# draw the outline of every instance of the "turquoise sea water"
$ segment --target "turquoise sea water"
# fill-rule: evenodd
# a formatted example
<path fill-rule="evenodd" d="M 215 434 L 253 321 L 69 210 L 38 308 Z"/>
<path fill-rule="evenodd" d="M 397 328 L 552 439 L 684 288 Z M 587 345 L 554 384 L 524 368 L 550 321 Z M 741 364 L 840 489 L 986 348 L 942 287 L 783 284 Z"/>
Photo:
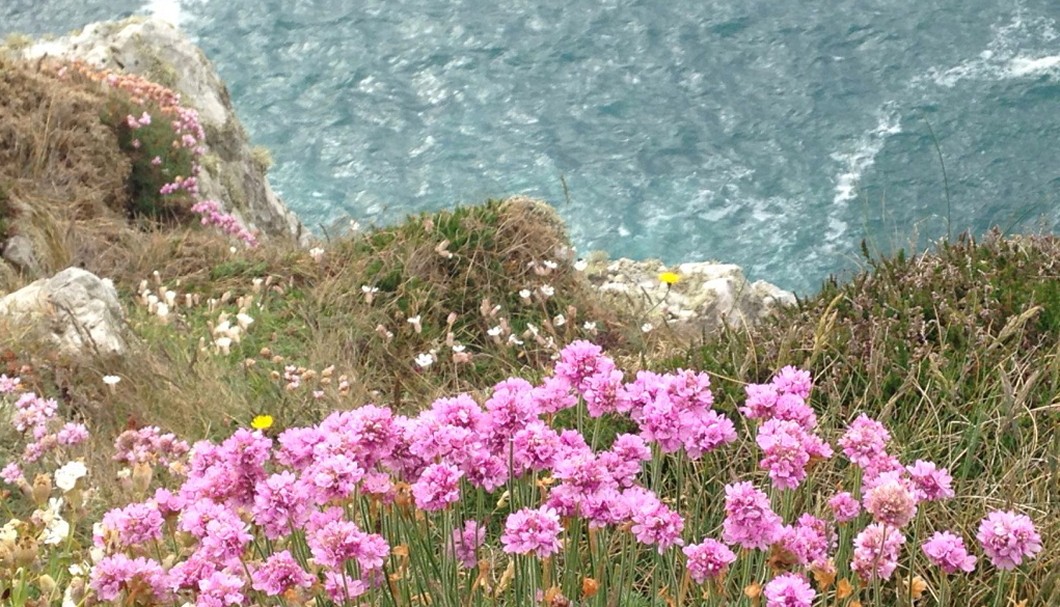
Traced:
<path fill-rule="evenodd" d="M 749 275 L 809 294 L 826 275 L 854 268 L 861 238 L 882 249 L 925 243 L 952 230 L 1056 231 L 1060 226 L 1060 3 L 1055 0 L 944 0 L 916 3 L 900 0 L 821 0 L 809 3 L 756 0 L 590 0 L 489 2 L 482 0 L 151 0 L 0 0 L 0 32 L 61 33 L 95 20 L 152 12 L 179 21 L 215 62 L 254 141 L 271 148 L 276 161 L 270 179 L 286 201 L 312 228 L 351 217 L 363 223 L 386 223 L 410 213 L 519 192 L 556 203 L 580 250 L 605 249 L 614 255 L 661 258 L 668 262 L 716 259 L 742 264 Z M 946 188 L 936 143 L 945 163 Z"/>

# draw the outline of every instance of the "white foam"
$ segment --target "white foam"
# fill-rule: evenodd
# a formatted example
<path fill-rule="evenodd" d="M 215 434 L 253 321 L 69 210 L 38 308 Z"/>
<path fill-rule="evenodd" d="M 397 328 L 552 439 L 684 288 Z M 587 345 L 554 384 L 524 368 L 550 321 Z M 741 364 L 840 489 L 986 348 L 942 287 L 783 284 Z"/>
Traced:
<path fill-rule="evenodd" d="M 144 11 L 154 17 L 168 22 L 176 26 L 180 26 L 184 20 L 184 16 L 182 0 L 149 0 L 143 8 Z"/>
<path fill-rule="evenodd" d="M 1013 58 L 1009 63 L 1008 68 L 1009 73 L 1014 77 L 1038 76 L 1045 74 L 1055 74 L 1060 71 L 1060 55 L 1047 56 L 1034 58 L 1022 57 L 1023 56 Z"/>
<path fill-rule="evenodd" d="M 826 241 L 832 244 L 841 242 L 848 228 L 847 223 L 840 218 L 840 214 L 857 195 L 857 187 L 864 173 L 874 165 L 876 157 L 882 149 L 890 136 L 901 132 L 900 117 L 898 111 L 886 104 L 881 110 L 876 127 L 861 136 L 850 151 L 833 153 L 831 157 L 839 163 L 841 172 L 836 175 L 832 208 L 828 220 L 828 229 L 826 235 Z"/>
<path fill-rule="evenodd" d="M 1022 12 L 1017 12 L 1009 22 L 992 28 L 994 33 L 986 48 L 976 57 L 945 69 L 933 68 L 924 76 L 914 79 L 914 84 L 926 79 L 941 87 L 951 88 L 963 80 L 1002 80 L 1040 76 L 1047 74 L 1060 74 L 1060 55 L 1040 56 L 1040 48 L 1055 46 L 1055 41 L 1060 37 L 1057 33 L 1054 20 L 1043 17 L 1025 18 Z"/>

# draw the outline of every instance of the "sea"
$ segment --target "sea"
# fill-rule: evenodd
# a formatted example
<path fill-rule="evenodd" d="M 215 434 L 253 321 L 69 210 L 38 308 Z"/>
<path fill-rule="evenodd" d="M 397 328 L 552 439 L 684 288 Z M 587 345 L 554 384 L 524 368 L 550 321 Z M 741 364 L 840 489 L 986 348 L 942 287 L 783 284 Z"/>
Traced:
<path fill-rule="evenodd" d="M 923 249 L 939 239 L 996 227 L 1007 233 L 1055 232 L 1060 226 L 1060 0 L 813 0 L 536 0 L 0 0 L 0 34 L 62 34 L 93 21 L 152 14 L 179 24 L 214 62 L 253 141 L 272 151 L 271 183 L 291 208 L 321 237 L 337 224 L 386 225 L 412 214 L 518 194 L 546 199 L 565 219 L 579 254 L 601 249 L 614 256 L 678 262 L 716 260 L 739 264 L 751 280 L 765 280 L 808 296 L 829 276 L 846 277 L 864 266 L 863 248 L 876 255 Z"/>

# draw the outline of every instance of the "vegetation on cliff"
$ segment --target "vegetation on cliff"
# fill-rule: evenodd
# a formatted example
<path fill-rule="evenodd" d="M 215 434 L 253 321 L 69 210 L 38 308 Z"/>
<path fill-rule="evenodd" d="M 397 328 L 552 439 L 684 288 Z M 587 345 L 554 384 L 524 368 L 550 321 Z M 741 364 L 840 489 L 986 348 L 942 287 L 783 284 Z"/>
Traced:
<path fill-rule="evenodd" d="M 249 577 L 267 550 L 286 548 L 291 564 L 320 573 L 278 598 L 220 571 L 210 581 L 244 602 L 349 595 L 355 581 L 373 604 L 571 604 L 604 605 L 783 604 L 774 596 L 817 594 L 817 604 L 931 604 L 947 596 L 956 604 L 1051 604 L 1059 598 L 1060 407 L 1060 286 L 1060 243 L 1053 236 L 962 238 L 920 255 L 867 260 L 867 269 L 848 282 L 827 281 L 819 293 L 756 326 L 692 337 L 606 307 L 575 268 L 564 229 L 547 206 L 520 198 L 407 218 L 402 224 L 338 236 L 308 250 L 263 238 L 255 245 L 199 224 L 188 198 L 170 199 L 160 191 L 184 172 L 142 150 L 175 139 L 129 137 L 136 128 L 161 125 L 162 106 L 145 109 L 152 117 L 115 108 L 115 93 L 59 67 L 0 60 L 0 244 L 28 237 L 42 275 L 76 264 L 114 281 L 124 301 L 137 354 L 122 360 L 68 360 L 0 320 L 0 350 L 9 408 L 30 391 L 57 404 L 48 418 L 68 421 L 46 453 L 8 480 L 3 504 L 14 519 L 18 551 L 0 552 L 1 588 L 15 604 L 58 604 L 91 562 L 92 524 L 111 512 L 97 546 L 159 565 L 188 561 L 195 532 L 169 538 L 119 539 L 130 504 L 161 515 L 157 487 L 175 488 L 208 468 L 204 453 L 228 449 L 199 445 L 197 461 L 174 444 L 202 439 L 267 451 L 263 441 L 295 428 L 417 416 L 424 410 L 461 411 L 472 418 L 516 407 L 527 386 L 565 393 L 570 402 L 482 436 L 512 439 L 526 426 L 579 430 L 589 450 L 569 448 L 574 463 L 625 444 L 635 470 L 615 484 L 651 511 L 611 526 L 537 509 L 573 481 L 572 463 L 554 459 L 517 483 L 508 469 L 495 470 L 495 487 L 463 465 L 480 451 L 423 451 L 407 471 L 359 453 L 361 473 L 393 470 L 391 489 L 328 496 L 325 503 L 346 505 L 367 548 L 342 567 L 328 566 L 325 550 L 293 530 L 273 529 L 253 509 L 253 496 L 222 495 L 258 534 L 240 555 Z M 815 453 L 792 478 L 760 462 L 771 415 L 755 408 L 771 390 L 801 402 L 802 434 L 846 448 L 850 424 L 864 415 L 884 423 L 892 438 L 882 455 L 905 464 L 932 462 L 952 474 L 954 498 L 923 497 L 912 520 L 878 515 L 875 501 L 850 523 L 833 522 L 829 500 L 839 490 L 857 493 L 871 475 L 850 456 Z M 763 540 L 766 550 L 744 549 L 726 577 L 727 548 L 704 539 L 723 535 L 732 547 L 755 543 L 732 524 L 725 493 L 777 510 L 793 528 L 800 512 L 825 522 L 823 562 L 804 562 L 806 541 Z M 1045 548 L 1036 557 L 1029 540 L 1022 565 L 999 576 L 994 553 L 976 549 L 983 519 L 992 511 L 1014 511 L 1032 518 Z M 682 409 L 712 420 L 716 442 L 664 437 L 659 426 L 681 415 L 646 415 L 664 390 L 651 382 L 681 387 Z M 971 574 L 946 575 L 919 547 L 932 531 L 951 530 L 981 557 Z M 872 519 L 885 544 L 903 527 L 896 572 L 865 574 L 891 557 L 859 558 L 853 541 Z M 39 439 L 5 423 L 0 432 L 0 463 L 18 460 Z M 127 604 L 150 604 L 152 569 L 137 584 L 105 588 Z M 0 263 L 0 291 L 12 291 L 34 278 L 30 270 Z M 615 367 L 583 342 L 555 362 L 563 348 L 582 339 L 602 345 Z M 481 532 L 463 519 L 481 524 L 485 547 L 461 560 Z M 595 370 L 590 381 L 571 362 L 576 353 Z M 354 453 L 365 439 L 346 441 L 344 425 L 336 440 Z M 628 408 L 601 397 L 609 388 L 628 399 Z M 131 454 L 130 436 L 144 441 L 145 459 Z M 61 542 L 52 543 L 59 519 L 71 523 Z M 176 434 L 165 442 L 150 437 L 152 427 Z M 773 489 L 761 497 L 738 480 Z M 431 442 L 430 426 L 413 449 Z"/>

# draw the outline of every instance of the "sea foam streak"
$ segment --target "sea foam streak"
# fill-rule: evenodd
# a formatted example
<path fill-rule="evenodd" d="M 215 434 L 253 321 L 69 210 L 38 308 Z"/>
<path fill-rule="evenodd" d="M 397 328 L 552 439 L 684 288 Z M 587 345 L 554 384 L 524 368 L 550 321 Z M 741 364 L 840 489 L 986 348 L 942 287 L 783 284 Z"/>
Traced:
<path fill-rule="evenodd" d="M 143 8 L 144 11 L 152 16 L 169 22 L 176 26 L 180 26 L 184 19 L 182 0 L 149 0 Z"/>
<path fill-rule="evenodd" d="M 842 172 L 836 176 L 832 209 L 829 219 L 829 229 L 826 237 L 829 242 L 839 242 L 846 231 L 847 224 L 838 217 L 838 213 L 846 208 L 848 202 L 856 197 L 856 188 L 862 176 L 875 162 L 876 157 L 884 146 L 888 137 L 901 132 L 900 117 L 896 109 L 890 106 L 883 106 L 876 127 L 862 136 L 857 142 L 853 150 L 845 153 L 836 152 L 830 156 L 840 164 Z"/>

